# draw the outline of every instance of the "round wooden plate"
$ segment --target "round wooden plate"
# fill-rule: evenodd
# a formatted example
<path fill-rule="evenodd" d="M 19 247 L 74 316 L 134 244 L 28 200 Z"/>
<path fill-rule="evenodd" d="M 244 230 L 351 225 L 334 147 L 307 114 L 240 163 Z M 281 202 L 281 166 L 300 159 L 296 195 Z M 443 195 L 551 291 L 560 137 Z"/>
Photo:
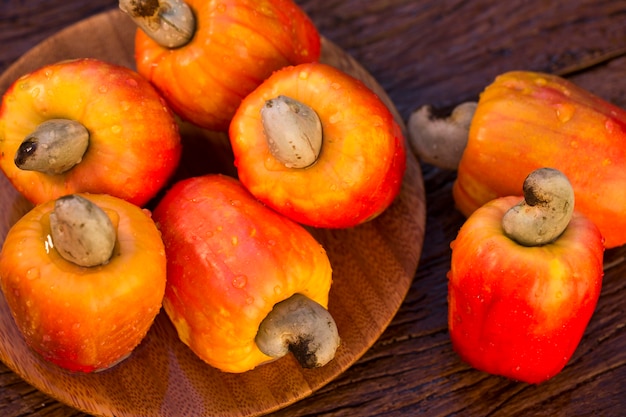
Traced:
<path fill-rule="evenodd" d="M 223 373 L 205 364 L 179 341 L 173 327 L 162 311 L 146 338 L 127 360 L 109 370 L 92 374 L 71 374 L 43 360 L 26 346 L 12 319 L 4 297 L 0 295 L 0 360 L 38 389 L 67 404 L 90 414 L 121 417 L 130 416 L 247 416 L 260 415 L 280 409 L 310 394 L 339 375 L 365 353 L 384 331 L 405 297 L 417 268 L 422 249 L 425 225 L 425 195 L 419 162 L 408 152 L 407 170 L 400 196 L 384 214 L 365 225 L 345 230 L 312 229 L 312 233 L 326 248 L 334 269 L 334 283 L 330 294 L 329 309 L 337 323 L 342 342 L 335 359 L 324 367 L 312 370 L 302 369 L 291 355 L 242 374 Z M 133 53 L 134 24 L 121 12 L 113 10 L 76 24 L 48 39 L 27 53 L 0 77 L 0 94 L 19 76 L 47 64 L 70 58 L 93 57 L 134 68 Z M 182 132 L 188 148 L 194 151 L 185 153 L 179 177 L 216 171 L 235 174 L 226 136 L 204 131 L 182 124 Z M 323 38 L 322 61 L 337 67 L 362 80 L 384 100 L 404 128 L 403 123 L 390 99 L 369 73 L 337 46 Z M 17 193 L 4 176 L 0 174 L 0 245 L 9 229 L 32 206 Z M 203 154 L 203 164 L 192 156 Z"/>

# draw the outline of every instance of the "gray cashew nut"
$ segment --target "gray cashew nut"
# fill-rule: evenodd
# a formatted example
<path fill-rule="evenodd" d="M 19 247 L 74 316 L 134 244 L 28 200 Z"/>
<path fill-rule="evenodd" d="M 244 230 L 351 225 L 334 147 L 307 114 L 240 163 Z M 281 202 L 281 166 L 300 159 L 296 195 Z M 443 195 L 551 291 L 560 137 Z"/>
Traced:
<path fill-rule="evenodd" d="M 421 107 L 411 114 L 408 121 L 408 138 L 413 151 L 421 161 L 443 169 L 456 170 L 467 144 L 470 125 L 477 106 L 477 102 L 466 102 L 456 106 L 449 116 L 441 118 L 434 115 L 432 107 L 427 105 Z"/>
<path fill-rule="evenodd" d="M 524 200 L 507 211 L 503 217 L 502 224 L 505 234 L 520 244 L 526 246 L 537 246 L 550 243 L 557 239 L 567 227 L 573 214 L 575 202 L 574 191 L 567 177 L 561 171 L 551 168 L 540 168 L 530 173 L 524 182 L 523 187 Z"/>
<path fill-rule="evenodd" d="M 334 320 L 328 311 L 318 303 L 301 294 L 295 294 L 289 298 L 276 304 L 273 309 L 262 322 L 259 327 L 255 341 L 259 349 L 268 356 L 279 358 L 291 351 L 303 368 L 315 368 L 325 365 L 333 359 L 340 342 L 338 331 Z"/>

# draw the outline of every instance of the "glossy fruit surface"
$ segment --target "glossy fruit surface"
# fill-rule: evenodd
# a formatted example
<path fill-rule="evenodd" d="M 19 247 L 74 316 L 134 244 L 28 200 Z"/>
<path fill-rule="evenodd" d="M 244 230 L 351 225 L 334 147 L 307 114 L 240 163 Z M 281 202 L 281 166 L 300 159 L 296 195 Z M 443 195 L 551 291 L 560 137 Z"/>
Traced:
<path fill-rule="evenodd" d="M 21 77 L 5 93 L 0 111 L 0 167 L 17 190 L 33 203 L 39 204 L 67 194 L 78 192 L 100 193 L 114 195 L 141 206 L 148 202 L 166 183 L 178 165 L 181 152 L 180 136 L 174 116 L 156 90 L 142 77 L 130 69 L 94 59 L 77 59 L 48 65 Z M 14 157 L 23 140 L 43 122 L 57 118 L 79 121 L 89 131 L 89 145 L 81 161 L 68 171 L 55 175 L 34 171 L 26 171 L 16 167 Z"/>
<path fill-rule="evenodd" d="M 259 199 L 282 214 L 300 223 L 317 227 L 338 228 L 352 227 L 374 218 L 384 211 L 393 201 L 399 192 L 406 164 L 405 141 L 402 130 L 385 104 L 360 81 L 329 65 L 318 63 L 309 63 L 285 68 L 276 72 L 244 100 L 233 119 L 229 133 L 240 181 Z M 314 164 L 306 168 L 288 168 L 271 154 L 259 112 L 267 101 L 280 95 L 286 96 L 306 104 L 316 112 L 322 124 L 323 136 L 321 153 Z"/>
<path fill-rule="evenodd" d="M 541 246 L 530 247 L 522 246 L 504 235 L 501 224 L 504 213 L 520 201 L 522 197 L 504 197 L 492 201 L 474 212 L 462 227 L 452 245 L 452 260 L 449 275 L 449 330 L 454 348 L 463 360 L 479 370 L 530 383 L 542 382 L 558 374 L 569 360 L 579 343 L 596 306 L 602 283 L 604 246 L 596 225 L 576 211 L 566 230 L 555 242 Z"/>
<path fill-rule="evenodd" d="M 485 203 L 497 197 L 517 194 L 526 176 L 536 168 L 551 167 L 560 170 L 570 179 L 575 191 L 577 209 L 590 218 L 601 229 L 607 249 L 626 244 L 626 181 L 626 112 L 560 77 L 538 73 L 518 71 L 500 75 L 482 93 L 469 131 L 469 140 L 458 169 L 458 177 L 453 189 L 454 199 L 461 212 L 467 216 Z"/>
<path fill-rule="evenodd" d="M 168 280 L 163 307 L 177 329 L 180 339 L 208 364 L 227 372 L 243 372 L 273 359 L 259 351 L 254 340 L 260 324 L 276 303 L 287 299 L 296 293 L 303 294 L 326 308 L 332 279 L 331 266 L 324 249 L 303 227 L 276 213 L 259 202 L 235 179 L 221 175 L 206 175 L 177 182 L 167 193 L 154 211 L 154 217 L 162 233 L 168 260 Z"/>
<path fill-rule="evenodd" d="M 196 18 L 196 31 L 191 41 L 182 47 L 171 49 L 160 46 L 141 30 L 137 31 L 135 43 L 135 56 L 138 72 L 147 77 L 162 93 L 172 108 L 184 119 L 204 128 L 223 131 L 227 130 L 231 119 L 242 99 L 274 71 L 284 66 L 315 61 L 319 58 L 321 50 L 320 37 L 313 23 L 303 11 L 291 0 L 187 0 Z"/>
<path fill-rule="evenodd" d="M 50 235 L 50 213 L 54 207 L 54 200 L 35 207 L 16 223 L 7 234 L 0 256 L 0 275 L 3 292 L 18 327 L 29 345 L 47 360 L 69 370 L 89 372 L 110 367 L 131 353 L 144 337 L 160 309 L 165 288 L 166 264 L 164 248 L 158 230 L 147 212 L 121 199 L 105 195 L 80 194 L 106 211 L 117 229 L 117 241 L 112 259 L 106 264 L 93 267 L 82 267 L 65 260 L 54 248 Z"/>

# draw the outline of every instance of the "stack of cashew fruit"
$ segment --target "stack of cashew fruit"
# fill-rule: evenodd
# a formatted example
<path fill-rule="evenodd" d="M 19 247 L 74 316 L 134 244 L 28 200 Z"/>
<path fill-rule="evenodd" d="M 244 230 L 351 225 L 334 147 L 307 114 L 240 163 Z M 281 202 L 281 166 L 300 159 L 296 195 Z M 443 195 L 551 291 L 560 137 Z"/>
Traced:
<path fill-rule="evenodd" d="M 241 373 L 291 353 L 304 368 L 322 367 L 333 360 L 342 340 L 327 306 L 333 280 L 332 266 L 323 246 L 311 235 L 309 228 L 351 228 L 372 220 L 385 211 L 399 194 L 406 163 L 405 141 L 424 163 L 457 173 L 452 192 L 457 208 L 467 218 L 451 245 L 451 264 L 448 276 L 448 323 L 452 345 L 462 359 L 478 370 L 537 385 L 559 373 L 572 357 L 594 312 L 601 291 L 604 250 L 626 244 L 626 112 L 558 76 L 527 71 L 502 73 L 482 92 L 477 102 L 463 103 L 445 118 L 436 117 L 428 105 L 417 110 L 408 118 L 408 140 L 387 107 L 364 83 L 320 61 L 321 41 L 313 22 L 290 0 L 228 0 L 217 2 L 194 0 L 120 0 L 120 8 L 138 24 L 134 45 L 136 70 L 89 58 L 53 63 L 18 78 L 5 94 L 0 109 L 0 167 L 13 186 L 34 206 L 8 232 L 0 256 L 0 285 L 17 325 L 29 346 L 49 362 L 75 372 L 93 372 L 114 366 L 125 359 L 144 338 L 162 307 L 181 339 L 202 361 L 224 372 Z M 227 135 L 237 173 L 177 177 L 185 144 L 181 136 L 180 121 Z"/>
<path fill-rule="evenodd" d="M 0 256 L 0 283 L 17 327 L 30 347 L 48 361 L 73 372 L 94 372 L 115 366 L 134 352 L 163 308 L 182 341 L 207 364 L 225 372 L 241 373 L 291 353 L 306 369 L 324 366 L 334 358 L 342 339 L 327 306 L 334 272 L 326 251 L 307 228 L 351 228 L 372 220 L 385 211 L 399 193 L 406 162 L 405 137 L 390 111 L 374 92 L 349 74 L 320 62 L 321 38 L 312 21 L 290 0 L 232 0 L 209 2 L 196 0 L 120 1 L 120 8 L 138 23 L 134 46 L 136 70 L 88 57 L 49 64 L 15 80 L 3 97 L 0 113 L 0 167 L 10 182 L 33 206 L 8 232 Z M 180 131 L 183 121 L 205 130 L 227 134 L 238 175 L 211 173 L 181 178 L 178 174 L 186 144 Z"/>
<path fill-rule="evenodd" d="M 411 114 L 408 122 L 410 146 L 422 161 L 442 170 L 457 170 L 451 193 L 457 208 L 467 218 L 451 245 L 451 268 L 448 274 L 448 324 L 453 347 L 466 362 L 479 370 L 534 384 L 548 380 L 560 372 L 572 357 L 595 310 L 602 286 L 604 250 L 626 244 L 626 125 L 626 111 L 605 101 L 562 77 L 529 71 L 512 71 L 499 75 L 480 95 L 478 101 L 459 104 L 449 115 L 440 118 L 429 105 L 422 106 Z"/>

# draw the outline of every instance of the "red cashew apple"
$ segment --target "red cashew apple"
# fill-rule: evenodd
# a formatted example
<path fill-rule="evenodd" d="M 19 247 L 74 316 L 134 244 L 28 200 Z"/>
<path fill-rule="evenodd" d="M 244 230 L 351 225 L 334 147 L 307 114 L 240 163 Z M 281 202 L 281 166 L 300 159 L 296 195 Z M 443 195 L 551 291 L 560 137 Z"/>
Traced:
<path fill-rule="evenodd" d="M 147 203 L 167 183 L 178 165 L 181 153 L 181 142 L 177 124 L 172 113 L 154 87 L 144 78 L 130 69 L 94 59 L 77 59 L 47 65 L 17 79 L 4 95 L 0 112 L 0 168 L 17 190 L 33 203 L 40 204 L 64 195 L 79 192 L 104 193 L 116 196 L 141 206 Z"/>
<path fill-rule="evenodd" d="M 284 68 L 276 72 L 244 99 L 233 119 L 229 133 L 239 178 L 255 197 L 282 214 L 300 223 L 316 227 L 337 228 L 353 227 L 375 218 L 388 208 L 399 193 L 406 165 L 405 141 L 401 127 L 395 121 L 391 112 L 376 94 L 360 81 L 340 70 L 322 63 L 310 63 Z"/>
<path fill-rule="evenodd" d="M 513 196 L 497 198 L 473 212 L 462 227 L 452 245 L 452 257 L 449 278 L 449 329 L 453 346 L 463 360 L 479 370 L 530 383 L 540 383 L 557 375 L 570 359 L 581 339 L 594 311 L 600 294 L 603 271 L 603 240 L 597 227 L 586 217 L 574 209 L 574 194 L 568 179 L 555 169 L 540 169 L 530 174 L 524 184 L 525 199 Z"/>
<path fill-rule="evenodd" d="M 312 20 L 291 0 L 120 0 L 120 6 L 139 26 L 135 41 L 135 59 L 138 72 L 146 77 L 159 89 L 175 112 L 185 120 L 203 128 L 219 131 L 227 131 L 231 119 L 242 99 L 274 71 L 285 66 L 318 60 L 321 52 L 320 36 Z"/>
<path fill-rule="evenodd" d="M 570 179 L 576 195 L 577 208 L 597 225 L 604 237 L 607 249 L 626 244 L 626 170 L 626 110 L 608 102 L 566 79 L 555 75 L 528 71 L 512 71 L 500 75 L 481 93 L 478 103 L 469 102 L 458 105 L 449 117 L 441 119 L 434 116 L 428 106 L 421 107 L 410 116 L 408 125 L 411 144 L 421 160 L 446 169 L 459 169 L 453 188 L 453 197 L 457 207 L 466 217 L 493 198 L 517 194 L 528 172 L 546 166 L 560 170 Z"/>
<path fill-rule="evenodd" d="M 28 344 L 45 359 L 71 371 L 90 372 L 111 367 L 128 356 L 143 339 L 161 308 L 166 278 L 166 263 L 164 247 L 158 230 L 148 212 L 120 198 L 104 195 L 82 193 L 65 196 L 37 206 L 27 213 L 9 230 L 0 253 L 0 284 L 8 305 L 19 329 Z"/>
<path fill-rule="evenodd" d="M 169 190 L 154 211 L 154 217 L 161 231 L 166 249 L 168 278 L 163 306 L 177 330 L 180 339 L 205 362 L 223 371 L 237 373 L 246 371 L 283 356 L 291 351 L 304 368 L 321 366 L 333 359 L 339 343 L 338 330 L 327 308 L 333 270 L 324 248 L 300 225 L 266 207 L 252 196 L 236 179 L 222 175 L 210 174 L 180 181 Z"/>

